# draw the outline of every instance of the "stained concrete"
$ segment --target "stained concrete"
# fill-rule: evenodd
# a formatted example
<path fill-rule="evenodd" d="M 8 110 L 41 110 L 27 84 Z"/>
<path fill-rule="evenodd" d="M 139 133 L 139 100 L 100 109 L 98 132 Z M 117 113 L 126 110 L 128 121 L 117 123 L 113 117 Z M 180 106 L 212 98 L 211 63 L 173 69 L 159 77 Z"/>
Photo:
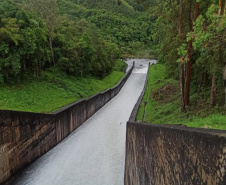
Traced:
<path fill-rule="evenodd" d="M 17 173 L 22 170 L 22 169 L 47 152 L 73 132 L 75 130 L 100 109 L 113 98 L 117 95 L 129 77 L 133 69 L 132 65 L 127 73 L 116 86 L 103 92 L 97 94 L 87 99 L 76 102 L 64 107 L 61 109 L 51 114 L 44 114 L 25 112 L 16 111 L 0 110 L 0 184 L 13 177 Z"/>
<path fill-rule="evenodd" d="M 126 160 L 125 177 L 125 185 L 203 185 L 226 185 L 226 131 L 210 130 L 167 125 L 157 125 L 141 123 L 129 122 L 127 126 Z"/>

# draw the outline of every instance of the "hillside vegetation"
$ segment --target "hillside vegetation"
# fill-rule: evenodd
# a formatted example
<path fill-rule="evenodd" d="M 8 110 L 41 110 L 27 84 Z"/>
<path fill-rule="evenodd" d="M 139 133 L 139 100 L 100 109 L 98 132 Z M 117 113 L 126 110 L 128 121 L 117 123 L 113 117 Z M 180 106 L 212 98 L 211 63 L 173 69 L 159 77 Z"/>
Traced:
<path fill-rule="evenodd" d="M 122 70 L 117 70 L 115 67 L 119 65 L 119 60 L 124 55 L 137 55 L 141 52 L 149 55 L 148 51 L 142 49 L 148 47 L 153 43 L 152 39 L 152 35 L 154 24 L 148 24 L 152 19 L 135 1 L 129 0 L 102 0 L 98 1 L 94 0 L 1 0 L 0 5 L 0 109 L 7 109 L 40 112 L 50 112 L 69 103 L 88 96 L 115 85 L 123 75 Z M 123 69 L 124 64 L 121 64 Z"/>
<path fill-rule="evenodd" d="M 85 0 L 87 1 L 71 0 L 0 0 L 0 84 L 9 83 L 18 83 L 26 78 L 26 75 L 32 75 L 36 78 L 42 77 L 42 72 L 52 67 L 65 72 L 70 75 L 83 77 L 91 75 L 92 77 L 102 78 L 109 74 L 112 70 L 115 60 L 120 58 L 124 54 L 130 54 L 134 55 L 146 47 L 151 45 L 153 24 L 150 24 L 151 18 L 148 14 L 141 10 L 141 7 L 132 1 L 106 1 L 108 0 L 97 1 Z"/>
<path fill-rule="evenodd" d="M 157 18 L 156 23 L 156 31 L 153 38 L 157 44 L 158 65 L 151 67 L 150 78 L 150 85 L 146 88 L 150 90 L 143 101 L 147 102 L 146 121 L 154 123 L 170 123 L 177 124 L 179 123 L 197 127 L 225 129 L 226 119 L 225 115 L 226 111 L 226 25 L 226 1 L 222 0 L 210 0 L 202 1 L 190 0 L 192 1 L 182 0 L 178 1 L 174 0 L 161 0 L 157 1 L 153 0 L 138 0 L 145 5 L 150 13 Z M 145 106 L 142 105 L 137 119 L 142 120 L 142 110 Z"/>
<path fill-rule="evenodd" d="M 58 0 L 60 12 L 63 14 L 67 14 L 69 18 L 75 21 L 78 21 L 82 19 L 94 25 L 103 32 L 102 33 L 103 38 L 109 41 L 115 43 L 119 47 L 122 54 L 144 57 L 145 56 L 150 56 L 154 54 L 151 48 L 154 44 L 153 37 L 155 30 L 155 19 L 150 14 L 143 10 L 143 6 L 139 5 L 133 0 L 120 0 L 122 1 L 114 0 L 110 1 L 102 0 L 97 1 L 89 0 Z"/>
<path fill-rule="evenodd" d="M 28 79 L 18 84 L 7 86 L 9 85 L 0 87 L 0 109 L 7 110 L 12 110 L 32 112 L 45 113 L 49 113 L 54 111 L 73 102 L 77 101 L 81 99 L 86 98 L 116 85 L 121 79 L 124 75 L 124 72 L 127 66 L 123 61 L 119 60 L 115 63 L 113 71 L 107 76 L 101 80 L 91 77 L 93 76 L 85 77 L 76 77 L 72 75 L 69 75 L 64 72 L 54 70 L 54 69 L 43 72 L 43 75 L 41 79 Z"/>
<path fill-rule="evenodd" d="M 188 106 L 185 113 L 181 113 L 180 106 L 180 100 L 179 81 L 173 79 L 167 76 L 167 67 L 162 64 L 157 64 L 150 67 L 147 86 L 144 97 L 140 106 L 137 117 L 137 121 L 144 121 L 149 123 L 162 124 L 176 124 L 185 125 L 191 127 L 211 128 L 218 129 L 226 129 L 225 111 L 223 107 L 219 106 L 212 108 L 209 103 L 209 95 L 207 94 L 202 98 L 202 94 L 195 94 L 191 96 L 191 102 L 189 108 Z"/>

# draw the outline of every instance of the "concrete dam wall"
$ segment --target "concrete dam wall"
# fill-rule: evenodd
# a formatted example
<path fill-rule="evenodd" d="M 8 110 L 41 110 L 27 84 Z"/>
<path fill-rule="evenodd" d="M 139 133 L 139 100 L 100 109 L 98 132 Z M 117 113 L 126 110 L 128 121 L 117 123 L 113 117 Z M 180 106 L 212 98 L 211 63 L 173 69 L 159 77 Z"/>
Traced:
<path fill-rule="evenodd" d="M 128 185 L 226 185 L 226 131 L 207 129 L 189 128 L 184 126 L 160 125 L 136 122 L 136 116 L 144 95 L 147 82 L 147 78 L 146 81 L 145 86 L 133 110 L 127 125 L 126 148 L 125 174 L 124 179 L 124 184 Z"/>
<path fill-rule="evenodd" d="M 160 125 L 147 124 L 143 123 L 128 122 L 127 127 L 126 155 L 125 178 L 125 185 L 226 185 L 226 131 L 201 129 L 189 128 L 182 126 Z"/>
<path fill-rule="evenodd" d="M 87 99 L 82 100 L 69 105 L 51 114 L 45 114 L 0 110 L 0 184 L 7 180 L 19 171 L 50 150 L 75 130 L 113 98 L 117 95 L 129 77 L 132 72 L 134 65 L 133 66 L 119 83 L 114 87 L 103 92 L 97 94 Z"/>

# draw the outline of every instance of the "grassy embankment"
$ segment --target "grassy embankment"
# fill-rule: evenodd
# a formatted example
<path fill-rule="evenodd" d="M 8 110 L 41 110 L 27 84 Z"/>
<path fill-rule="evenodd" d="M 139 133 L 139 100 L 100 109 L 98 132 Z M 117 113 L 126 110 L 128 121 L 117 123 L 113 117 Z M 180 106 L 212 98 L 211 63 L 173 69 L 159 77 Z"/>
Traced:
<path fill-rule="evenodd" d="M 0 87 L 0 109 L 6 110 L 29 111 L 27 112 L 49 113 L 54 111 L 64 106 L 81 99 L 88 97 L 106 89 L 112 87 L 117 84 L 124 75 L 124 71 L 127 65 L 123 62 L 118 60 L 111 74 L 101 80 L 90 77 L 85 77 L 87 78 L 69 76 L 64 73 L 57 71 L 48 71 L 44 72 L 42 78 L 38 80 L 28 80 L 20 84 Z"/>
<path fill-rule="evenodd" d="M 180 101 L 179 82 L 172 79 L 167 78 L 166 74 L 166 67 L 161 64 L 157 64 L 150 67 L 150 71 L 148 79 L 148 83 L 145 94 L 138 112 L 137 119 L 139 121 L 143 120 L 144 110 L 144 102 L 147 102 L 146 107 L 146 112 L 144 120 L 145 122 L 159 124 L 182 124 L 191 127 L 208 128 L 221 129 L 226 130 L 226 118 L 225 113 L 223 107 L 217 106 L 214 108 L 210 107 L 208 98 L 204 99 L 200 98 L 196 93 L 192 93 L 191 99 L 191 103 L 186 109 L 185 113 L 180 113 Z"/>

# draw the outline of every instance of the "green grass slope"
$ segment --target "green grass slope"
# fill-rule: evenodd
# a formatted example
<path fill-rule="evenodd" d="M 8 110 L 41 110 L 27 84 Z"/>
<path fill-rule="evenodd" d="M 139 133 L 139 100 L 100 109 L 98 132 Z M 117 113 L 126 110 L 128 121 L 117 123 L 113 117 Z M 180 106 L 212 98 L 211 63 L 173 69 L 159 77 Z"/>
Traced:
<path fill-rule="evenodd" d="M 0 109 L 7 110 L 12 110 L 33 112 L 44 113 L 49 113 L 54 111 L 64 106 L 81 99 L 88 97 L 106 89 L 112 87 L 117 84 L 124 75 L 122 71 L 126 69 L 126 64 L 121 61 L 116 61 L 116 64 L 112 73 L 103 79 L 102 80 L 93 78 L 93 77 L 86 78 L 69 76 L 64 73 L 57 71 L 48 71 L 44 72 L 43 77 L 39 80 L 33 80 L 24 82 L 18 85 L 15 85 L 0 87 Z"/>
<path fill-rule="evenodd" d="M 226 119 L 225 112 L 222 107 L 211 108 L 208 103 L 208 100 L 204 100 L 200 98 L 195 93 L 191 98 L 191 103 L 186 109 L 185 113 L 180 113 L 180 101 L 179 82 L 172 79 L 169 79 L 166 75 L 166 66 L 161 64 L 157 64 L 150 67 L 150 72 L 148 78 L 148 83 L 142 103 L 140 106 L 137 116 L 137 121 L 142 121 L 143 117 L 145 122 L 157 124 L 181 124 L 185 125 L 189 127 L 210 128 L 226 130 Z M 146 113 L 144 117 L 145 102 L 146 102 Z"/>

